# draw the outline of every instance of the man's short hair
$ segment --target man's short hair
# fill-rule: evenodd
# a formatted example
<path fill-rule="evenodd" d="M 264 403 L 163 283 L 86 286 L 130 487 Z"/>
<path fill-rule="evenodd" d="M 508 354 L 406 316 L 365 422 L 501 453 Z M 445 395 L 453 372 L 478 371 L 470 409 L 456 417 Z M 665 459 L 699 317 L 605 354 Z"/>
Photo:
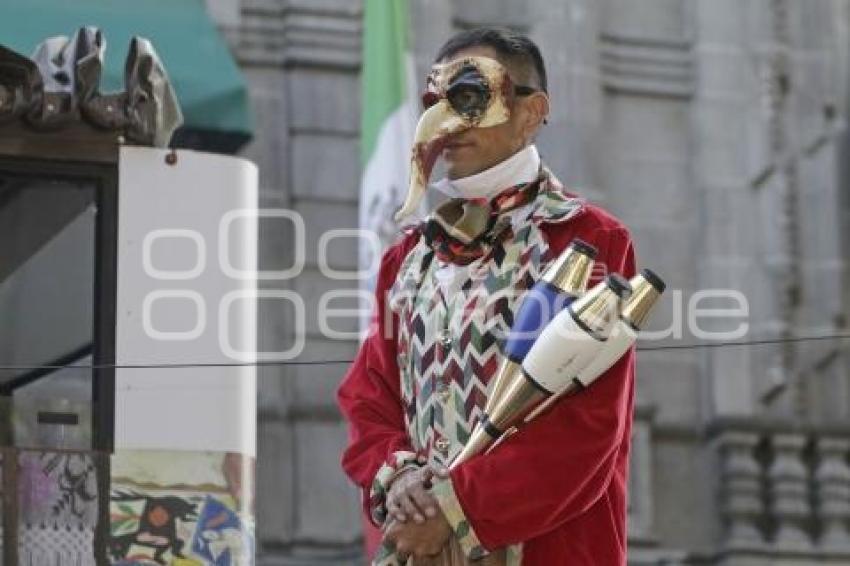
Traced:
<path fill-rule="evenodd" d="M 442 61 L 467 48 L 483 46 L 492 48 L 497 54 L 500 62 L 515 69 L 519 68 L 531 71 L 527 74 L 532 80 L 536 79 L 538 84 L 525 86 L 535 86 L 544 92 L 548 92 L 547 77 L 544 61 L 539 48 L 531 39 L 524 35 L 507 28 L 495 27 L 478 27 L 469 30 L 463 31 L 451 37 L 438 51 L 435 61 Z"/>

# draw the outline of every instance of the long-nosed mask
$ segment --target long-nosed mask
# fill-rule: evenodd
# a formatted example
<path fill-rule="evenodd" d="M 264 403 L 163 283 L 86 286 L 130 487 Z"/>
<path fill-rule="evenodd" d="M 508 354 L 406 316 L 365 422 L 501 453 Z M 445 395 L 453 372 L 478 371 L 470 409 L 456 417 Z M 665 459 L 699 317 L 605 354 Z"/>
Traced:
<path fill-rule="evenodd" d="M 405 202 L 396 215 L 397 221 L 415 211 L 425 192 L 434 164 L 452 135 L 476 127 L 493 127 L 509 120 L 514 96 L 532 93 L 534 88 L 514 85 L 505 67 L 494 59 L 481 56 L 470 56 L 444 64 L 435 64 L 428 78 L 423 103 L 426 108 L 417 125 L 412 151 L 410 184 Z"/>

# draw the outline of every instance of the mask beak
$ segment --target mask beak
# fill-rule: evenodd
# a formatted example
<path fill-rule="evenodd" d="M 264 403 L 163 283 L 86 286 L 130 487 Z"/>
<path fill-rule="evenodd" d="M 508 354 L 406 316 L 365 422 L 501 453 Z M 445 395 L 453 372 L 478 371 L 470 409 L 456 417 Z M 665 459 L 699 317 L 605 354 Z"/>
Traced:
<path fill-rule="evenodd" d="M 441 99 L 438 103 L 431 107 L 423 113 L 417 125 L 411 158 L 411 170 L 410 182 L 406 200 L 401 209 L 395 214 L 395 220 L 399 221 L 415 211 L 426 191 L 432 170 L 437 158 L 447 143 L 449 136 L 469 128 L 471 124 L 465 119 L 455 113 L 445 99 Z"/>

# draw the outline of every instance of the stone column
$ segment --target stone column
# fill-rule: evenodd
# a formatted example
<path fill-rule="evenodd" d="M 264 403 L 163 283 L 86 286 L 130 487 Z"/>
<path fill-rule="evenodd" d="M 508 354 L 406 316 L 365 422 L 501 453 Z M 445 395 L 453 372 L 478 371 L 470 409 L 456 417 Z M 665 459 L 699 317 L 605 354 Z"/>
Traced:
<path fill-rule="evenodd" d="M 531 0 L 517 5 L 526 5 L 531 24 L 528 31 L 540 47 L 546 60 L 551 106 L 548 124 L 539 132 L 538 143 L 545 160 L 562 182 L 584 196 L 597 201 L 604 200 L 603 180 L 600 171 L 608 165 L 602 156 L 600 132 L 603 116 L 599 63 L 599 17 L 605 3 L 592 0 L 571 0 L 567 2 L 552 2 L 548 0 Z"/>
<path fill-rule="evenodd" d="M 693 126 L 694 170 L 698 192 L 692 206 L 702 213 L 695 224 L 701 228 L 700 248 L 695 251 L 698 258 L 696 290 L 719 289 L 740 293 L 738 304 L 745 303 L 749 314 L 746 318 L 700 321 L 699 329 L 713 333 L 730 332 L 745 322 L 754 335 L 773 318 L 773 306 L 762 290 L 769 281 L 756 260 L 760 252 L 761 230 L 757 195 L 751 189 L 750 177 L 762 161 L 753 131 L 761 124 L 750 125 L 759 103 L 754 85 L 757 81 L 749 59 L 754 32 L 753 18 L 747 17 L 748 4 L 729 0 L 703 0 L 695 4 L 695 26 L 698 31 L 694 47 L 696 61 L 695 100 L 692 115 Z M 707 372 L 705 399 L 708 416 L 751 416 L 758 410 L 754 384 L 763 372 L 755 362 L 764 351 L 745 348 L 715 348 L 704 353 Z M 730 300 L 716 300 L 717 304 L 730 305 Z"/>
<path fill-rule="evenodd" d="M 776 546 L 783 550 L 808 550 L 811 545 L 811 537 L 808 529 L 812 518 L 807 483 L 807 471 L 802 458 L 807 439 L 801 434 L 776 434 L 772 439 L 774 458 L 768 473 L 770 482 L 770 504 L 777 527 L 775 538 Z"/>
<path fill-rule="evenodd" d="M 652 424 L 653 412 L 651 408 L 643 407 L 637 407 L 635 411 L 635 417 L 632 435 L 632 449 L 630 459 L 630 470 L 628 490 L 628 513 L 629 535 L 632 539 L 650 540 L 654 538 L 653 525 L 653 497 Z"/>
<path fill-rule="evenodd" d="M 721 483 L 722 514 L 727 527 L 724 546 L 730 549 L 749 549 L 762 546 L 765 541 L 759 523 L 765 512 L 761 494 L 761 476 L 759 464 L 755 458 L 754 452 L 759 439 L 757 435 L 752 433 L 730 431 L 722 434 L 718 441 L 721 458 L 722 485 Z"/>
<path fill-rule="evenodd" d="M 818 441 L 817 447 L 820 460 L 815 472 L 815 483 L 817 511 L 822 527 L 819 543 L 825 550 L 835 550 L 850 551 L 850 531 L 848 531 L 848 520 L 850 520 L 850 466 L 848 466 L 847 456 L 850 451 L 850 438 L 823 438 Z"/>

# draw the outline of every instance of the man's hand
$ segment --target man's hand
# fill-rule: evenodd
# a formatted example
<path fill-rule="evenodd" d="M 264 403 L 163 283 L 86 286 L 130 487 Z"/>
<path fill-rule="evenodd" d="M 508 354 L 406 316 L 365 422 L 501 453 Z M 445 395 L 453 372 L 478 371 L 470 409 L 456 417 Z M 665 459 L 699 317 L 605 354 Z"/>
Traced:
<path fill-rule="evenodd" d="M 452 531 L 450 525 L 441 511 L 437 508 L 435 516 L 422 523 L 411 522 L 405 523 L 394 521 L 390 523 L 384 535 L 384 540 L 394 546 L 397 555 L 401 558 L 412 557 L 420 559 L 430 557 L 439 554 L 448 541 Z"/>
<path fill-rule="evenodd" d="M 418 524 L 424 524 L 426 520 L 437 517 L 440 513 L 436 499 L 428 490 L 434 477 L 447 478 L 447 471 L 429 466 L 408 470 L 397 477 L 391 485 L 387 497 L 386 506 L 390 516 L 400 523 L 404 523 L 411 519 Z"/>

